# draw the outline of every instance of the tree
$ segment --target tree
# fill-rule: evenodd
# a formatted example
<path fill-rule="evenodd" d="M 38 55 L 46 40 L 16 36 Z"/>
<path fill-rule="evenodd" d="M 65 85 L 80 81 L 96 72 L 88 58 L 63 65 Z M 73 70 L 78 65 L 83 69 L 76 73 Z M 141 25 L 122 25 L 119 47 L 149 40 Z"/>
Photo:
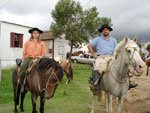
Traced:
<path fill-rule="evenodd" d="M 100 18 L 96 7 L 93 7 L 87 10 L 83 10 L 83 9 L 79 2 L 77 2 L 74 0 L 59 0 L 51 14 L 52 14 L 52 18 L 54 19 L 54 22 L 51 23 L 50 29 L 53 34 L 54 37 L 59 37 L 63 34 L 65 35 L 65 39 L 68 40 L 69 40 L 70 50 L 70 56 L 72 52 L 72 50 L 74 47 L 78 47 L 83 43 L 88 43 L 90 37 L 94 37 L 100 35 L 100 34 L 97 29 L 99 27 L 103 24 L 107 23 L 111 25 L 111 19 L 106 17 L 104 17 Z M 71 57 L 71 55 L 69 58 L 70 61 Z"/>
<path fill-rule="evenodd" d="M 146 49 L 148 50 L 146 51 L 150 51 L 150 45 L 149 43 Z"/>

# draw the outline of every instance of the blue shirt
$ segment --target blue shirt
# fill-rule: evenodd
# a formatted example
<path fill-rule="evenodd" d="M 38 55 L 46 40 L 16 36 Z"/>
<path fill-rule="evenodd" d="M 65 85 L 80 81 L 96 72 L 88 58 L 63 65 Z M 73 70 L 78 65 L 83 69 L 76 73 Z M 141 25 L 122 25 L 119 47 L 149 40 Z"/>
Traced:
<path fill-rule="evenodd" d="M 96 38 L 91 41 L 90 44 L 92 47 L 96 47 L 97 53 L 97 55 L 112 55 L 117 44 L 117 43 L 116 39 L 110 36 L 108 40 L 104 38 L 103 34 L 102 36 Z"/>

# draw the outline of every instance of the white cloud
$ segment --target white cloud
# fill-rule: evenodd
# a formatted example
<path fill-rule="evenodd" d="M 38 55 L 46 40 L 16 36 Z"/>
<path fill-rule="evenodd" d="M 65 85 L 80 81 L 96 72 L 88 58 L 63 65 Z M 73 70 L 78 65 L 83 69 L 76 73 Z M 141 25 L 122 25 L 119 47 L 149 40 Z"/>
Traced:
<path fill-rule="evenodd" d="M 89 7 L 95 6 L 97 7 L 101 17 L 102 16 L 113 18 L 112 19 L 112 20 L 114 31 L 111 33 L 116 37 L 122 37 L 125 35 L 129 35 L 133 36 L 134 35 L 138 35 L 141 37 L 148 37 L 150 34 L 149 29 L 150 31 L 150 17 L 149 13 L 150 7 L 149 8 L 150 0 L 99 0 L 76 0 L 80 2 L 84 9 L 91 8 Z M 51 14 L 52 9 L 54 9 L 55 5 L 58 1 L 59 0 L 42 0 L 44 1 L 38 0 L 11 0 L 1 9 L 0 10 L 0 20 L 4 20 L 16 23 L 23 24 L 30 26 L 36 26 L 41 28 L 45 30 L 48 30 L 51 22 L 52 22 L 52 18 L 50 12 Z M 3 4 L 5 0 L 3 0 L 0 4 L 1 7 L 1 3 Z"/>

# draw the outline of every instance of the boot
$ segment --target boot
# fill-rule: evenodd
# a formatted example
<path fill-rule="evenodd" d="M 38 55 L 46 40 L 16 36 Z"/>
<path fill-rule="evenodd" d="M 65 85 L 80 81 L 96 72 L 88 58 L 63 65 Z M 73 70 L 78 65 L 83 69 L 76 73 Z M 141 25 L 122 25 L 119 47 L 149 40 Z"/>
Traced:
<path fill-rule="evenodd" d="M 134 88 L 138 86 L 138 84 L 130 83 L 129 86 L 129 90 L 132 88 Z"/>
<path fill-rule="evenodd" d="M 94 70 L 92 76 L 93 80 L 93 84 L 96 90 L 100 89 L 100 82 L 101 76 L 98 70 Z M 95 83 L 96 83 L 96 84 L 95 85 Z"/>
<path fill-rule="evenodd" d="M 90 79 L 89 77 L 88 83 L 92 85 L 93 83 L 92 73 L 91 75 L 90 73 Z"/>

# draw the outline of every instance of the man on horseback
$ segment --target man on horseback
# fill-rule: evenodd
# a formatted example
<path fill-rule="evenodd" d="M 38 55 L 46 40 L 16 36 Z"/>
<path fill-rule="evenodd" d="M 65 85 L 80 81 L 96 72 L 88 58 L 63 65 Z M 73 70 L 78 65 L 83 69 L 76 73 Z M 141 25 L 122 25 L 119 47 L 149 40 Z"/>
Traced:
<path fill-rule="evenodd" d="M 28 31 L 31 35 L 30 39 L 24 44 L 23 56 L 22 63 L 20 71 L 20 80 L 21 88 L 21 92 L 24 92 L 24 78 L 26 74 L 27 69 L 31 60 L 34 59 L 42 58 L 46 53 L 46 50 L 44 42 L 40 41 L 39 37 L 41 36 L 39 35 L 43 33 L 43 31 L 37 28 L 33 28 Z"/>
<path fill-rule="evenodd" d="M 94 58 L 96 59 L 95 62 L 94 69 L 92 73 L 92 76 L 93 84 L 95 88 L 95 89 L 99 89 L 100 87 L 100 79 L 102 75 L 102 74 L 99 73 L 99 69 L 100 65 L 101 64 L 103 59 L 106 57 L 110 57 L 112 56 L 114 51 L 117 44 L 117 43 L 116 39 L 110 36 L 110 31 L 114 30 L 107 24 L 104 24 L 98 31 L 103 34 L 101 36 L 96 38 L 89 43 L 88 46 L 89 52 L 93 54 Z M 137 86 L 137 84 L 130 84 L 130 88 L 133 88 Z M 94 52 L 93 47 L 95 47 L 97 51 L 98 52 Z M 99 81 L 98 84 L 94 84 L 97 80 Z"/>

